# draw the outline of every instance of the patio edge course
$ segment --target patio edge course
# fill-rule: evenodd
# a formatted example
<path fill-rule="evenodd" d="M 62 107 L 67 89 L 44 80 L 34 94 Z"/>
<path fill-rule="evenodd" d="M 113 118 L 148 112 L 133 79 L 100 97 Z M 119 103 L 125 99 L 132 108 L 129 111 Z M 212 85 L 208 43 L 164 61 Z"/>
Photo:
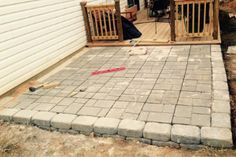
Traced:
<path fill-rule="evenodd" d="M 137 140 L 144 143 L 160 146 L 180 147 L 184 147 L 194 149 L 200 148 L 206 146 L 225 148 L 230 148 L 233 146 L 231 130 L 227 128 L 205 127 L 200 128 L 196 126 L 182 125 L 173 125 L 160 123 L 137 121 L 138 120 L 123 119 L 123 120 L 111 118 L 99 118 L 88 116 L 79 116 L 71 114 L 58 114 L 51 112 L 39 112 L 37 111 L 33 112 L 29 110 L 5 109 L 0 111 L 0 119 L 9 122 L 32 125 L 42 128 L 50 130 L 55 130 L 63 132 L 74 133 L 79 133 L 83 134 L 88 135 L 93 132 L 97 135 L 106 137 L 111 136 L 124 138 L 128 140 Z"/>

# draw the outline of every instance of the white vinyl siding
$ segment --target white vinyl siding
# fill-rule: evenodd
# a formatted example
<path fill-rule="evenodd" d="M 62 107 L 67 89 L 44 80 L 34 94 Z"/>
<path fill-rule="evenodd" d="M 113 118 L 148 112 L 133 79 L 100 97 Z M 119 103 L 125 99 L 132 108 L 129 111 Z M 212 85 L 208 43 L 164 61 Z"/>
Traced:
<path fill-rule="evenodd" d="M 80 2 L 83 0 L 0 0 L 0 95 L 15 87 L 30 78 L 41 72 L 77 50 L 85 46 L 86 42 L 86 36 Z M 88 3 L 97 3 L 106 2 L 106 0 L 88 0 Z M 126 5 L 126 0 L 121 0 L 121 8 Z"/>
<path fill-rule="evenodd" d="M 85 45 L 86 41 L 83 19 L 79 1 L 69 0 L 14 0 L 5 1 L 1 0 L 0 3 L 0 94 L 1 94 L 16 86 L 62 59 Z"/>

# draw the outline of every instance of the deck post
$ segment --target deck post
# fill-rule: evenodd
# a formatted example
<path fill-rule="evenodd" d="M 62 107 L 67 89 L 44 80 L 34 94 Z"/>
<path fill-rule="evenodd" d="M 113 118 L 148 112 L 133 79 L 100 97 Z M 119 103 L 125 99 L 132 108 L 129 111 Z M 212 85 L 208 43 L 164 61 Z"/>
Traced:
<path fill-rule="evenodd" d="M 170 0 L 170 20 L 171 34 L 171 41 L 175 41 L 176 40 L 175 27 L 175 0 Z"/>
<path fill-rule="evenodd" d="M 87 15 L 87 10 L 86 6 L 87 2 L 84 1 L 80 3 L 81 7 L 84 20 L 86 32 L 87 40 L 88 42 L 92 42 L 91 31 L 89 24 L 88 13 Z"/>
<path fill-rule="evenodd" d="M 213 39 L 217 40 L 218 38 L 219 23 L 219 0 L 214 0 L 213 7 Z"/>
<path fill-rule="evenodd" d="M 123 31 L 121 17 L 120 5 L 120 1 L 119 0 L 115 0 L 115 7 L 116 13 L 115 13 L 117 21 L 117 28 L 119 39 L 119 41 L 123 41 Z"/>

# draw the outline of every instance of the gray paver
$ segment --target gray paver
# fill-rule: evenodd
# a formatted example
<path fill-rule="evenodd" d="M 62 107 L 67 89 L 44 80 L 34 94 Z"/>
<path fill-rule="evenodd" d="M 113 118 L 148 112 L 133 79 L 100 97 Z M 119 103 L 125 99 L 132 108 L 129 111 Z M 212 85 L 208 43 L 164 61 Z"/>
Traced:
<path fill-rule="evenodd" d="M 149 139 L 161 141 L 168 141 L 170 140 L 170 136 L 171 126 L 170 124 L 152 123 L 148 122 L 148 124 L 147 122 L 143 131 L 143 137 Z"/>
<path fill-rule="evenodd" d="M 121 118 L 122 114 L 124 113 L 125 109 L 114 108 L 110 110 L 106 117 L 113 118 L 117 118 L 117 119 Z"/>
<path fill-rule="evenodd" d="M 81 116 L 77 117 L 74 121 L 73 119 L 72 125 L 72 129 L 87 133 L 91 133 L 93 130 L 93 126 L 97 119 L 98 119 L 97 117 L 85 116 Z"/>
<path fill-rule="evenodd" d="M 156 104 L 146 103 L 143 108 L 143 111 L 156 112 L 162 112 L 164 107 L 164 105 L 162 104 Z"/>
<path fill-rule="evenodd" d="M 40 126 L 46 127 L 50 127 L 50 123 L 52 118 L 56 115 L 56 113 L 48 112 L 39 112 L 35 114 L 32 118 L 32 122 L 37 125 Z"/>
<path fill-rule="evenodd" d="M 172 126 L 171 135 L 171 140 L 178 143 L 189 144 L 199 144 L 200 142 L 200 130 L 199 128 L 195 126 L 181 125 L 174 125 Z"/>
<path fill-rule="evenodd" d="M 37 112 L 38 111 L 25 110 L 21 110 L 12 116 L 14 117 L 12 118 L 14 122 L 19 123 L 26 124 L 30 124 L 31 120 L 31 119 Z"/>
<path fill-rule="evenodd" d="M 93 107 L 82 107 L 80 111 L 79 110 L 78 115 L 95 116 L 97 116 L 102 109 L 103 108 Z"/>
<path fill-rule="evenodd" d="M 65 98 L 61 100 L 58 105 L 67 106 L 71 104 L 75 101 L 76 98 Z"/>
<path fill-rule="evenodd" d="M 212 113 L 212 126 L 215 127 L 231 128 L 230 115 L 226 113 Z"/>
<path fill-rule="evenodd" d="M 138 114 L 130 113 L 125 112 L 125 113 L 122 114 L 121 119 L 127 119 L 136 120 L 137 119 L 139 115 Z"/>
<path fill-rule="evenodd" d="M 55 105 L 56 104 L 54 104 L 41 103 L 37 105 L 34 109 L 34 110 L 43 111 L 48 111 L 52 109 Z"/>
<path fill-rule="evenodd" d="M 145 123 L 141 121 L 132 120 L 128 119 L 123 119 L 125 120 L 121 120 L 121 121 L 118 128 L 118 134 L 122 136 L 135 137 L 140 138 L 138 137 L 142 137 L 143 127 L 144 129 Z"/>
<path fill-rule="evenodd" d="M 192 107 L 190 106 L 183 106 L 177 105 L 176 108 L 175 112 L 175 116 L 180 117 L 191 117 L 192 109 Z"/>
<path fill-rule="evenodd" d="M 224 113 L 228 113 L 229 115 L 230 111 L 230 103 L 227 101 L 213 100 L 212 109 L 213 112 Z"/>
<path fill-rule="evenodd" d="M 208 114 L 208 116 L 211 112 L 210 108 L 206 107 L 193 107 L 192 109 L 192 113 L 203 114 Z"/>
<path fill-rule="evenodd" d="M 232 134 L 231 130 L 224 128 L 205 127 L 204 126 L 201 130 L 201 139 L 202 143 L 209 146 L 218 147 L 232 147 L 233 145 L 232 138 Z"/>
<path fill-rule="evenodd" d="M 166 147 L 166 146 L 174 148 L 178 148 L 181 146 L 179 144 L 171 141 L 166 142 L 162 141 L 158 141 L 154 140 L 153 139 L 152 144 L 160 147 Z"/>
<path fill-rule="evenodd" d="M 107 108 L 102 108 L 100 112 L 99 112 L 97 116 L 100 117 L 105 117 L 109 111 L 111 109 Z"/>
<path fill-rule="evenodd" d="M 61 113 L 65 110 L 67 106 L 63 106 L 57 105 L 50 110 L 52 112 Z"/>
<path fill-rule="evenodd" d="M 191 124 L 191 118 L 181 117 L 174 117 L 173 120 L 173 124 Z"/>
<path fill-rule="evenodd" d="M 148 121 L 155 122 L 156 122 L 171 123 L 173 115 L 174 114 L 166 113 L 158 113 L 150 112 L 149 116 L 148 117 Z"/>
<path fill-rule="evenodd" d="M 130 102 L 126 109 L 126 112 L 137 114 L 139 114 L 143 106 L 143 103 L 132 102 L 131 104 Z"/>
<path fill-rule="evenodd" d="M 201 126 L 210 126 L 210 123 L 211 119 L 210 115 L 206 115 L 196 114 L 192 114 L 191 123 L 192 125 Z"/>
<path fill-rule="evenodd" d="M 141 112 L 138 118 L 138 120 L 143 121 L 147 121 L 149 114 L 149 112 Z"/>
<path fill-rule="evenodd" d="M 0 119 L 4 120 L 5 121 L 11 121 L 14 114 L 15 114 L 20 110 L 16 109 L 4 109 L 0 111 Z"/>
<path fill-rule="evenodd" d="M 73 103 L 66 108 L 64 108 L 66 109 L 62 112 L 70 114 L 75 114 L 81 109 L 84 104 L 74 103 Z"/>
<path fill-rule="evenodd" d="M 71 128 L 71 124 L 73 120 L 77 117 L 76 115 L 68 114 L 61 114 L 61 113 L 56 115 L 52 118 L 51 122 L 51 126 L 55 128 L 62 129 L 69 129 Z"/>
<path fill-rule="evenodd" d="M 180 144 L 180 147 L 183 148 L 193 150 L 205 149 L 204 148 L 206 149 L 206 146 L 199 144 L 201 145 L 197 144 Z"/>
<path fill-rule="evenodd" d="M 119 119 L 109 118 L 99 118 L 94 125 L 94 131 L 95 133 L 104 134 L 115 134 L 117 133 L 117 129 L 120 122 L 120 120 Z"/>

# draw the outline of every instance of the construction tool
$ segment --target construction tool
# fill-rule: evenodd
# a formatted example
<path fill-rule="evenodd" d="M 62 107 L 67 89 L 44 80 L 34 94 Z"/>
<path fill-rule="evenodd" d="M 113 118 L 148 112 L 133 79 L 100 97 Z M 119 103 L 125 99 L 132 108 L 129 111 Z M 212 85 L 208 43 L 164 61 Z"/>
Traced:
<path fill-rule="evenodd" d="M 31 86 L 30 88 L 29 86 L 29 91 L 34 92 L 42 88 L 46 89 L 53 88 L 59 85 L 61 83 L 57 82 L 51 82 L 53 83 L 48 83 L 42 84 L 36 87 Z"/>
<path fill-rule="evenodd" d="M 96 75 L 108 73 L 112 72 L 116 72 L 121 71 L 127 69 L 125 67 L 121 67 L 119 68 L 115 68 L 104 70 L 92 72 L 91 75 Z"/>

